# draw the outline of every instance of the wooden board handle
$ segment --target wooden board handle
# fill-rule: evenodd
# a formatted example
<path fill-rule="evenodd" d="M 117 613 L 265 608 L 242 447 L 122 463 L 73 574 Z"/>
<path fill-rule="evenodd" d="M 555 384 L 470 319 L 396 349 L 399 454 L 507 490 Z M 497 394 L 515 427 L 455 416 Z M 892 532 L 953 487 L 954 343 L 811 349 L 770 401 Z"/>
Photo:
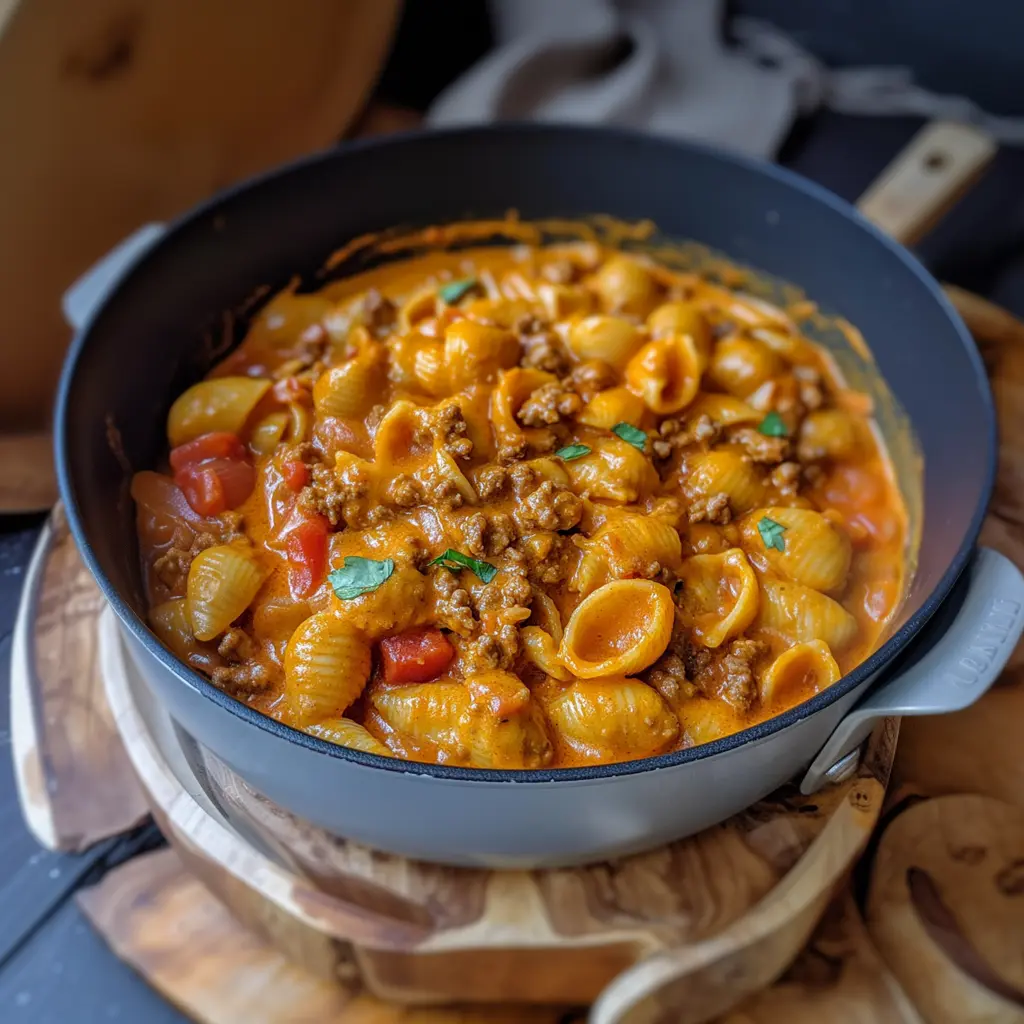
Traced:
<path fill-rule="evenodd" d="M 861 198 L 857 206 L 864 216 L 903 245 L 911 245 L 924 235 L 973 184 L 995 155 L 997 145 L 987 134 L 971 126 L 949 122 L 934 122 L 924 127 L 892 162 Z"/>

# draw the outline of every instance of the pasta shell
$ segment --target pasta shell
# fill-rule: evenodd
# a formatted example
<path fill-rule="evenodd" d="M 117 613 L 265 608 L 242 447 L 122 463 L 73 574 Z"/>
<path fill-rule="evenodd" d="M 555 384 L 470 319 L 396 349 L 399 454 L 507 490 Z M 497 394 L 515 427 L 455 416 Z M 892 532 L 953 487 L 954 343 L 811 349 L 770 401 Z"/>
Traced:
<path fill-rule="evenodd" d="M 762 594 L 757 624 L 762 628 L 775 633 L 792 642 L 806 642 L 817 639 L 824 641 L 832 651 L 840 651 L 856 638 L 858 631 L 857 621 L 842 605 L 817 591 L 793 582 L 764 578 L 761 583 Z"/>
<path fill-rule="evenodd" d="M 445 359 L 452 388 L 457 390 L 493 377 L 500 370 L 514 367 L 520 358 L 520 346 L 516 335 L 507 329 L 480 323 L 464 317 L 446 327 L 444 345 Z"/>
<path fill-rule="evenodd" d="M 249 443 L 251 449 L 258 455 L 267 455 L 273 452 L 284 436 L 289 424 L 290 416 L 287 412 L 278 411 L 263 418 L 252 430 Z"/>
<path fill-rule="evenodd" d="M 447 395 L 450 389 L 450 377 L 443 344 L 439 342 L 431 342 L 418 348 L 414 358 L 413 375 L 420 388 L 429 395 L 436 397 Z"/>
<path fill-rule="evenodd" d="M 558 659 L 558 645 L 551 634 L 537 626 L 525 626 L 520 631 L 520 639 L 526 659 L 547 676 L 563 682 L 572 679 L 571 675 Z"/>
<path fill-rule="evenodd" d="M 461 470 L 452 455 L 447 450 L 439 449 L 435 452 L 434 479 L 450 482 L 461 496 L 466 504 L 475 505 L 478 501 L 478 497 L 472 485 Z"/>
<path fill-rule="evenodd" d="M 821 513 L 807 508 L 772 507 L 753 511 L 740 525 L 743 546 L 758 559 L 763 559 L 781 575 L 811 588 L 825 592 L 839 590 L 844 586 L 850 569 L 852 549 L 849 537 Z M 784 551 L 767 547 L 759 532 L 758 524 L 764 517 L 786 528 L 781 536 Z"/>
<path fill-rule="evenodd" d="M 629 389 L 643 399 L 647 407 L 660 416 L 679 412 L 692 402 L 699 391 L 703 362 L 690 335 L 671 334 L 647 343 L 630 360 L 625 371 L 626 382 Z"/>
<path fill-rule="evenodd" d="M 187 598 L 188 614 L 193 634 L 199 640 L 211 640 L 229 627 L 248 607 L 255 597 L 266 577 L 265 571 L 249 552 L 236 545 L 216 545 L 201 552 L 192 560 L 187 581 Z"/>
<path fill-rule="evenodd" d="M 240 434 L 257 404 L 270 388 L 271 381 L 252 377 L 226 376 L 202 381 L 186 390 L 173 404 L 168 415 L 167 432 L 171 447 L 176 447 L 206 433 L 221 432 Z"/>
<path fill-rule="evenodd" d="M 764 414 L 743 401 L 732 396 L 718 393 L 705 393 L 699 395 L 687 410 L 686 421 L 689 426 L 702 415 L 706 415 L 718 426 L 727 426 L 744 423 L 760 423 Z"/>
<path fill-rule="evenodd" d="M 536 626 L 551 635 L 557 645 L 561 640 L 563 632 L 560 613 L 552 598 L 544 591 L 534 586 L 531 607 L 531 615 L 528 621 L 530 625 Z"/>
<path fill-rule="evenodd" d="M 385 581 L 373 591 L 350 599 L 342 599 L 332 592 L 331 603 L 334 613 L 372 639 L 388 636 L 431 622 L 430 586 L 426 577 L 409 564 L 399 564 Z M 332 558 L 332 567 L 338 567 L 342 560 Z"/>
<path fill-rule="evenodd" d="M 528 769 L 541 767 L 552 760 L 553 750 L 543 715 L 533 701 L 529 689 L 513 674 L 499 670 L 470 675 L 465 683 L 471 697 L 471 705 L 466 720 L 465 738 L 472 766 L 500 769 Z"/>
<path fill-rule="evenodd" d="M 740 337 L 732 337 L 721 340 L 716 346 L 709 365 L 709 377 L 722 389 L 740 398 L 746 398 L 768 380 L 781 374 L 785 368 L 785 364 L 773 351 L 757 341 Z"/>
<path fill-rule="evenodd" d="M 813 461 L 828 458 L 840 460 L 851 460 L 863 456 L 868 446 L 865 436 L 866 427 L 862 420 L 840 409 L 822 409 L 811 413 L 805 418 L 801 426 L 797 447 L 798 457 L 804 461 Z"/>
<path fill-rule="evenodd" d="M 165 602 L 152 608 L 148 617 L 151 628 L 158 638 L 180 659 L 187 660 L 188 655 L 195 650 L 195 642 L 188 614 L 187 602 L 186 598 L 177 598 Z"/>
<path fill-rule="evenodd" d="M 331 719 L 338 719 L 360 695 L 369 677 L 371 665 L 370 644 L 362 633 L 337 615 L 327 612 L 319 612 L 307 619 L 294 633 L 288 643 L 285 654 L 285 696 L 291 723 L 303 728 Z"/>
<path fill-rule="evenodd" d="M 688 497 L 709 497 L 722 493 L 728 495 L 730 507 L 734 514 L 742 514 L 763 504 L 766 488 L 757 470 L 733 451 L 712 451 L 694 456 L 687 464 L 688 472 L 684 487 Z"/>
<path fill-rule="evenodd" d="M 642 336 L 634 325 L 621 317 L 601 315 L 591 315 L 573 323 L 569 331 L 568 341 L 571 348 L 582 360 L 598 359 L 621 371 L 641 346 L 643 342 Z"/>
<path fill-rule="evenodd" d="M 669 521 L 653 515 L 622 514 L 614 517 L 596 531 L 593 537 L 582 543 L 584 555 L 570 584 L 570 589 L 578 593 L 586 593 L 593 589 L 597 581 L 654 575 L 649 568 L 656 562 L 660 568 L 677 568 L 680 564 L 682 549 L 679 534 Z"/>
<path fill-rule="evenodd" d="M 432 285 L 427 285 L 410 294 L 399 307 L 397 321 L 401 333 L 407 333 L 420 322 L 436 315 L 438 306 L 437 288 Z"/>
<path fill-rule="evenodd" d="M 564 464 L 574 492 L 582 496 L 628 504 L 637 502 L 658 488 L 658 477 L 649 460 L 629 443 L 615 436 L 594 442 L 590 453 Z"/>
<path fill-rule="evenodd" d="M 313 724 L 304 729 L 307 733 L 328 742 L 384 757 L 394 756 L 390 750 L 361 725 L 347 718 L 341 718 Z"/>
<path fill-rule="evenodd" d="M 813 640 L 797 644 L 780 654 L 766 669 L 759 682 L 760 698 L 766 705 L 779 700 L 791 703 L 799 697 L 817 693 L 841 679 L 841 672 L 827 644 L 821 640 Z"/>
<path fill-rule="evenodd" d="M 624 387 L 615 387 L 598 392 L 587 404 L 577 418 L 580 423 L 594 427 L 609 430 L 617 424 L 622 422 L 633 423 L 638 422 L 645 412 L 644 400 Z"/>
<path fill-rule="evenodd" d="M 665 650 L 671 637 L 674 618 L 672 595 L 666 587 L 653 581 L 632 579 L 613 581 L 598 588 L 578 605 L 567 623 L 559 651 L 559 659 L 576 676 L 582 678 L 635 674 L 650 666 Z"/>
<path fill-rule="evenodd" d="M 314 405 L 320 417 L 362 418 L 379 399 L 384 380 L 384 349 L 375 343 L 367 346 L 355 356 L 342 364 L 328 369 L 315 382 L 313 390 Z"/>
<path fill-rule="evenodd" d="M 374 462 L 380 465 L 392 465 L 400 470 L 408 468 L 409 463 L 421 460 L 433 450 L 432 441 L 423 439 L 428 435 L 429 413 L 425 409 L 407 400 L 402 399 L 393 403 L 378 425 L 373 437 L 374 451 Z"/>
<path fill-rule="evenodd" d="M 681 703 L 678 713 L 684 746 L 695 746 L 714 741 L 738 731 L 743 727 L 744 723 L 739 711 L 725 701 L 701 696 L 695 696 Z"/>
<path fill-rule="evenodd" d="M 607 309 L 637 316 L 647 316 L 657 299 L 657 287 L 649 270 L 639 260 L 623 254 L 608 258 L 593 277 L 592 284 Z"/>
<path fill-rule="evenodd" d="M 741 634 L 756 617 L 759 605 L 759 591 L 757 579 L 742 550 L 734 548 L 722 554 L 695 555 L 685 561 L 679 574 L 683 584 L 680 597 L 681 617 L 684 624 L 692 629 L 695 638 L 705 647 L 716 648 L 730 638 Z"/>
<path fill-rule="evenodd" d="M 679 721 L 655 690 L 641 681 L 620 676 L 575 681 L 563 688 L 547 701 L 545 708 L 548 720 L 559 739 L 581 759 L 593 763 L 621 762 L 655 755 L 671 747 L 679 735 Z"/>
<path fill-rule="evenodd" d="M 659 305 L 647 318 L 647 327 L 652 337 L 656 338 L 670 334 L 690 336 L 701 359 L 701 365 L 705 367 L 712 349 L 713 340 L 709 324 L 698 308 L 690 302 L 674 301 Z"/>
<path fill-rule="evenodd" d="M 401 686 L 383 687 L 371 692 L 370 703 L 388 727 L 419 742 L 425 741 L 454 758 L 466 761 L 469 755 L 463 737 L 465 722 L 471 703 L 471 696 L 465 685 L 455 682 L 436 682 Z"/>
<path fill-rule="evenodd" d="M 590 312 L 593 303 L 591 293 L 581 286 L 549 283 L 545 282 L 537 286 L 536 294 L 549 321 L 560 320 L 573 316 L 579 316 Z"/>

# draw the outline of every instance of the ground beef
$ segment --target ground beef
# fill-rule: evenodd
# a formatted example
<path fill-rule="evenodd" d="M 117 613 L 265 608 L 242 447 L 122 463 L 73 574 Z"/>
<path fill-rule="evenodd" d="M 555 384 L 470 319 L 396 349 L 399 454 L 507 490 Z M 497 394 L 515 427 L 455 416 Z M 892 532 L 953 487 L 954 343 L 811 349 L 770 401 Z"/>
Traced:
<path fill-rule="evenodd" d="M 552 331 L 539 330 L 534 333 L 520 336 L 523 354 L 519 364 L 524 367 L 537 369 L 560 376 L 568 373 L 571 365 L 571 358 L 563 342 Z"/>
<path fill-rule="evenodd" d="M 469 674 L 501 669 L 508 670 L 513 669 L 519 648 L 518 629 L 514 626 L 502 626 L 494 633 L 483 633 L 460 647 L 460 658 L 464 671 Z"/>
<path fill-rule="evenodd" d="M 801 466 L 798 462 L 786 461 L 774 468 L 771 474 L 771 483 L 782 493 L 788 495 L 795 495 L 799 489 L 801 477 Z"/>
<path fill-rule="evenodd" d="M 436 411 L 433 427 L 439 446 L 457 458 L 469 458 L 473 451 L 473 442 L 468 436 L 468 427 L 461 409 L 457 404 L 448 404 Z"/>
<path fill-rule="evenodd" d="M 732 641 L 727 647 L 712 651 L 701 647 L 690 647 L 684 655 L 687 677 L 708 697 L 723 700 L 741 710 L 747 710 L 757 697 L 757 685 L 753 668 L 768 650 L 767 645 L 759 641 L 741 639 Z"/>
<path fill-rule="evenodd" d="M 372 526 L 387 522 L 393 519 L 395 514 L 391 508 L 385 505 L 376 505 L 366 512 L 365 520 L 367 524 Z"/>
<path fill-rule="evenodd" d="M 368 489 L 369 483 L 364 474 L 354 469 L 342 475 L 337 474 L 326 465 L 314 465 L 311 471 L 311 483 L 300 492 L 297 504 L 306 511 L 325 516 L 333 527 L 350 519 L 350 511 L 345 507 L 350 503 L 364 497 Z"/>
<path fill-rule="evenodd" d="M 418 481 L 408 474 L 400 473 L 389 484 L 384 499 L 390 504 L 402 508 L 411 508 L 422 503 L 423 499 L 422 489 Z"/>
<path fill-rule="evenodd" d="M 431 576 L 430 580 L 434 593 L 435 612 L 439 623 L 461 636 L 471 636 L 477 625 L 474 619 L 468 591 L 461 587 L 455 574 L 444 568 L 436 567 Z"/>
<path fill-rule="evenodd" d="M 713 444 L 718 438 L 720 431 L 707 414 L 701 414 L 692 424 L 686 425 L 675 419 L 667 419 L 659 425 L 659 436 L 652 444 L 652 450 L 657 458 L 668 459 L 675 450 L 695 444 L 708 445 Z"/>
<path fill-rule="evenodd" d="M 583 501 L 574 493 L 566 489 L 559 489 L 552 480 L 545 480 L 517 504 L 512 514 L 521 532 L 540 530 L 562 531 L 570 529 L 578 524 L 583 512 Z"/>
<path fill-rule="evenodd" d="M 217 647 L 218 654 L 229 662 L 236 663 L 249 660 L 253 657 L 254 649 L 253 641 L 245 631 L 237 627 L 230 627 L 223 635 Z"/>
<path fill-rule="evenodd" d="M 521 436 L 505 441 L 499 445 L 496 454 L 496 458 L 501 465 L 507 466 L 525 459 L 530 453 L 530 446 L 526 438 Z"/>
<path fill-rule="evenodd" d="M 509 471 L 501 466 L 485 466 L 478 474 L 476 480 L 476 490 L 481 500 L 488 501 L 500 495 L 507 486 Z"/>
<path fill-rule="evenodd" d="M 547 587 L 561 583 L 570 577 L 575 567 L 578 557 L 578 550 L 571 537 L 551 532 L 544 531 L 534 534 L 520 543 L 515 555 L 533 583 Z"/>
<path fill-rule="evenodd" d="M 468 552 L 475 557 L 494 556 L 504 551 L 516 538 L 515 526 L 511 517 L 504 513 L 498 513 L 489 517 L 481 513 L 475 513 L 463 523 L 463 536 Z"/>
<path fill-rule="evenodd" d="M 563 381 L 563 385 L 577 392 L 585 401 L 589 401 L 596 393 L 611 387 L 617 383 L 615 371 L 606 363 L 600 360 L 588 360 L 577 364 Z"/>
<path fill-rule="evenodd" d="M 273 681 L 271 673 L 263 663 L 256 661 L 248 661 L 240 663 L 214 667 L 211 672 L 212 682 L 233 696 L 242 696 L 263 691 L 269 688 Z"/>
<path fill-rule="evenodd" d="M 743 448 L 747 458 L 752 462 L 773 465 L 783 462 L 790 450 L 790 440 L 786 437 L 767 436 L 756 429 L 748 426 L 739 426 L 731 429 L 726 436 L 731 443 L 739 444 Z"/>
<path fill-rule="evenodd" d="M 817 465 L 809 465 L 803 467 L 803 477 L 809 485 L 814 486 L 822 482 L 825 476 L 825 470 L 821 467 Z"/>
<path fill-rule="evenodd" d="M 551 382 L 534 390 L 522 405 L 517 414 L 518 421 L 525 426 L 536 427 L 549 426 L 576 415 L 581 411 L 583 404 L 579 395 L 557 382 Z"/>
<path fill-rule="evenodd" d="M 731 522 L 732 516 L 727 493 L 718 493 L 707 497 L 702 497 L 695 500 L 690 506 L 687 513 L 689 523 L 706 522 L 718 525 L 725 525 Z"/>
<path fill-rule="evenodd" d="M 394 326 L 397 314 L 397 308 L 393 302 L 380 294 L 377 289 L 372 288 L 367 291 L 362 304 L 362 315 L 368 329 L 378 338 L 386 336 Z"/>
<path fill-rule="evenodd" d="M 697 689 L 695 685 L 687 676 L 686 657 L 690 647 L 685 628 L 677 622 L 672 638 L 667 649 L 657 661 L 645 672 L 643 677 L 647 683 L 657 690 L 671 707 L 677 708 L 687 699 L 693 696 Z"/>
<path fill-rule="evenodd" d="M 221 538 L 209 531 L 200 531 L 189 541 L 177 537 L 182 543 L 173 545 L 153 562 L 153 572 L 171 593 L 184 593 L 188 574 L 193 559 L 202 551 L 221 543 Z"/>

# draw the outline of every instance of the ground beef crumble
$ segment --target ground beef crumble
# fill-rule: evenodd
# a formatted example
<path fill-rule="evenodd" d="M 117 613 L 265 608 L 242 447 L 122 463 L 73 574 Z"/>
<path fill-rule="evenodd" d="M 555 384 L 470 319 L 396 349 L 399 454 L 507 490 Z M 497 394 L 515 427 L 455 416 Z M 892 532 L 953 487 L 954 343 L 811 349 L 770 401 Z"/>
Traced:
<path fill-rule="evenodd" d="M 719 438 L 720 430 L 707 414 L 700 414 L 692 424 L 684 424 L 675 419 L 667 419 L 659 425 L 659 437 L 652 442 L 652 450 L 658 459 L 668 459 L 676 450 L 696 444 L 711 445 Z"/>
<path fill-rule="evenodd" d="M 418 481 L 410 475 L 405 473 L 399 473 L 389 484 L 384 498 L 388 503 L 401 508 L 411 508 L 422 503 L 423 499 L 422 489 Z"/>
<path fill-rule="evenodd" d="M 801 466 L 798 462 L 788 461 L 775 467 L 771 473 L 771 482 L 783 495 L 794 495 L 798 492 L 801 480 Z"/>
<path fill-rule="evenodd" d="M 488 516 L 481 513 L 475 513 L 463 523 L 463 535 L 468 553 L 476 557 L 495 556 L 507 549 L 516 538 L 515 524 L 507 513 L 498 513 Z"/>
<path fill-rule="evenodd" d="M 714 650 L 691 646 L 684 656 L 687 677 L 695 683 L 706 696 L 723 700 L 741 710 L 747 710 L 757 698 L 757 684 L 754 672 L 755 665 L 768 651 L 767 645 L 760 641 L 742 639 L 732 641 L 727 647 Z"/>
<path fill-rule="evenodd" d="M 397 315 L 397 308 L 393 302 L 385 297 L 375 288 L 370 288 L 363 299 L 362 308 L 362 314 L 367 327 L 375 337 L 380 338 L 386 336 L 394 326 Z"/>
<path fill-rule="evenodd" d="M 784 461 L 790 450 L 790 440 L 786 437 L 767 436 L 756 429 L 748 426 L 738 426 L 728 431 L 727 440 L 742 447 L 747 458 L 756 463 L 774 465 Z"/>
<path fill-rule="evenodd" d="M 236 696 L 260 692 L 268 688 L 272 682 L 272 674 L 266 665 L 256 659 L 257 648 L 251 637 L 242 628 L 230 627 L 222 636 L 217 647 L 217 652 L 226 664 L 215 666 L 211 669 L 212 680 L 217 685 Z"/>
<path fill-rule="evenodd" d="M 672 638 L 665 652 L 644 674 L 645 681 L 660 693 L 671 707 L 676 708 L 687 699 L 693 696 L 697 689 L 692 680 L 688 678 L 686 658 L 690 647 L 686 631 L 677 619 Z"/>
<path fill-rule="evenodd" d="M 348 505 L 366 495 L 369 483 L 364 474 L 354 467 L 341 474 L 324 465 L 314 465 L 311 470 L 311 483 L 299 493 L 298 504 L 304 511 L 325 516 L 333 527 L 352 519 L 353 511 Z"/>
<path fill-rule="evenodd" d="M 707 522 L 718 525 L 726 525 L 731 522 L 732 516 L 727 493 L 718 493 L 713 495 L 696 499 L 690 506 L 687 513 L 689 523 Z"/>
<path fill-rule="evenodd" d="M 461 408 L 455 404 L 449 404 L 438 409 L 435 415 L 433 426 L 440 447 L 457 458 L 465 459 L 471 457 L 473 450 L 473 442 L 468 436 L 468 427 Z"/>
<path fill-rule="evenodd" d="M 509 472 L 504 466 L 485 466 L 478 474 L 476 478 L 476 490 L 481 500 L 488 501 L 500 496 L 505 489 L 509 478 Z"/>
<path fill-rule="evenodd" d="M 536 427 L 550 426 L 577 415 L 583 407 L 583 403 L 579 395 L 558 382 L 552 382 L 535 389 L 521 406 L 517 414 L 518 421 L 525 426 Z"/>
<path fill-rule="evenodd" d="M 534 368 L 560 376 L 568 373 L 571 365 L 571 359 L 567 349 L 559 337 L 534 316 L 525 316 L 514 326 L 520 341 L 523 354 L 520 360 L 520 365 L 527 368 Z"/>
<path fill-rule="evenodd" d="M 521 531 L 545 530 L 558 531 L 570 529 L 578 524 L 583 512 L 583 501 L 570 490 L 558 488 L 552 480 L 544 480 L 531 492 L 517 502 L 513 514 L 516 524 Z"/>
<path fill-rule="evenodd" d="M 615 371 L 606 363 L 600 360 L 586 360 L 576 365 L 568 375 L 563 379 L 562 385 L 577 392 L 586 403 L 597 393 L 615 385 L 617 381 Z"/>

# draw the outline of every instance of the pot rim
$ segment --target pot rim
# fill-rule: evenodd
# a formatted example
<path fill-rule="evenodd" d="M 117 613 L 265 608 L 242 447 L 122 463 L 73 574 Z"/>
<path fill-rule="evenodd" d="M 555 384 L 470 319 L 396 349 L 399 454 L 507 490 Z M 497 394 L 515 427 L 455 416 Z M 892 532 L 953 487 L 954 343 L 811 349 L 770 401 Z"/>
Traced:
<path fill-rule="evenodd" d="M 587 781 L 670 768 L 728 752 L 769 737 L 809 718 L 855 690 L 892 661 L 922 629 L 943 602 L 971 558 L 994 488 L 997 463 L 998 437 L 994 404 L 985 367 L 971 335 L 936 280 L 907 249 L 865 219 L 854 207 L 827 189 L 786 168 L 702 143 L 657 137 L 641 131 L 616 127 L 520 123 L 504 123 L 406 132 L 354 141 L 281 165 L 223 190 L 169 223 L 165 234 L 126 273 L 100 303 L 70 344 L 58 385 L 54 437 L 58 484 L 70 529 L 82 557 L 108 603 L 140 646 L 180 681 L 247 724 L 322 755 L 377 769 L 463 782 L 539 783 Z M 67 437 L 73 426 L 67 415 L 68 398 L 75 382 L 77 363 L 88 345 L 93 323 L 102 309 L 114 301 L 124 284 L 179 230 L 214 213 L 221 204 L 275 179 L 364 150 L 401 150 L 428 138 L 433 141 L 495 135 L 512 137 L 609 136 L 625 145 L 642 142 L 699 154 L 778 181 L 855 222 L 914 274 L 944 311 L 958 335 L 976 374 L 973 383 L 981 389 L 989 422 L 985 459 L 985 477 L 980 500 L 953 560 L 919 609 L 875 652 L 832 686 L 797 706 L 739 732 L 693 747 L 638 760 L 582 767 L 525 770 L 452 767 L 370 754 L 330 743 L 283 724 L 228 695 L 165 648 L 109 580 L 95 557 L 79 514 L 67 452 Z"/>

